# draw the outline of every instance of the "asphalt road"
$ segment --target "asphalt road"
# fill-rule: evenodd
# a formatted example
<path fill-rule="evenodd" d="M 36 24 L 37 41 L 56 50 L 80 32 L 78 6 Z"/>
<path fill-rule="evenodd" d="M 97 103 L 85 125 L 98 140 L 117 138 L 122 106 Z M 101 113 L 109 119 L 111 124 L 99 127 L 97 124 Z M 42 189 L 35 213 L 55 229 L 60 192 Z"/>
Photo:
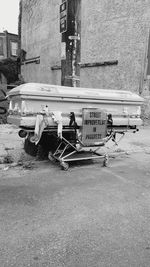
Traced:
<path fill-rule="evenodd" d="M 64 266 L 69 267 L 107 267 L 111 266 L 116 267 L 146 267 L 150 266 L 150 157 L 150 153 L 137 153 L 135 154 L 116 158 L 111 160 L 109 167 L 102 167 L 99 162 L 87 164 L 80 164 L 77 166 L 72 166 L 67 172 L 60 170 L 59 167 L 48 162 L 35 163 L 33 169 L 24 169 L 20 167 L 11 168 L 7 170 L 1 170 L 0 177 L 0 267 L 25 267 L 29 266 L 36 267 L 60 267 Z"/>

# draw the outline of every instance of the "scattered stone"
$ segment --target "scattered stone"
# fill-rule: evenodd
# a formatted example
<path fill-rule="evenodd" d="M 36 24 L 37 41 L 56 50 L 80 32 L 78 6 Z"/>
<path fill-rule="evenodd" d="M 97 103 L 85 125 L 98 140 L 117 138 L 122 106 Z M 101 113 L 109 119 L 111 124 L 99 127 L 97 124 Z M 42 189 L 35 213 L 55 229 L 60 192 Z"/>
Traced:
<path fill-rule="evenodd" d="M 24 162 L 23 165 L 22 165 L 24 169 L 33 169 L 34 167 L 34 163 L 32 162 Z"/>
<path fill-rule="evenodd" d="M 117 150 L 116 148 L 114 152 L 120 153 L 121 152 L 125 152 L 123 149 L 119 148 L 117 148 Z"/>
<path fill-rule="evenodd" d="M 132 152 L 130 151 L 126 151 L 126 155 L 131 155 Z"/>
<path fill-rule="evenodd" d="M 116 154 L 111 153 L 110 155 L 109 153 L 109 157 L 112 158 L 116 158 Z"/>
<path fill-rule="evenodd" d="M 0 164 L 3 164 L 4 162 L 3 156 L 1 159 L 0 157 Z"/>
<path fill-rule="evenodd" d="M 5 166 L 3 170 L 6 171 L 10 168 L 7 166 L 6 168 Z"/>
<path fill-rule="evenodd" d="M 14 162 L 10 164 L 11 167 L 15 167 L 18 166 L 18 163 Z"/>
<path fill-rule="evenodd" d="M 7 151 L 12 150 L 14 150 L 14 148 L 5 147 L 6 152 Z"/>
<path fill-rule="evenodd" d="M 9 164 L 7 163 L 13 163 L 14 161 L 11 155 L 6 155 L 3 160 L 3 163 Z"/>

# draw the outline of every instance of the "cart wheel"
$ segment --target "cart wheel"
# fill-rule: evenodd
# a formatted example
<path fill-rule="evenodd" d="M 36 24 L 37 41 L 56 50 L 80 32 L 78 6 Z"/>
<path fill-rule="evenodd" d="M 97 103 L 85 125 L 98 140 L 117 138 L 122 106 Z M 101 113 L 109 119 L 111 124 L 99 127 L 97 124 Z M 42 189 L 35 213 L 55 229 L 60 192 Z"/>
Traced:
<path fill-rule="evenodd" d="M 24 145 L 24 149 L 26 153 L 32 156 L 36 156 L 37 152 L 37 144 L 36 146 L 33 142 L 32 144 L 28 138 L 26 140 L 25 138 Z"/>
<path fill-rule="evenodd" d="M 52 162 L 56 161 L 55 160 L 55 157 L 54 159 L 52 152 L 49 152 L 48 155 L 48 159 Z"/>
<path fill-rule="evenodd" d="M 107 167 L 109 162 L 109 158 L 107 154 L 104 156 L 103 166 L 106 167 Z"/>
<path fill-rule="evenodd" d="M 65 162 L 61 162 L 60 165 L 62 170 L 63 170 L 67 171 L 69 168 L 69 164 Z"/>

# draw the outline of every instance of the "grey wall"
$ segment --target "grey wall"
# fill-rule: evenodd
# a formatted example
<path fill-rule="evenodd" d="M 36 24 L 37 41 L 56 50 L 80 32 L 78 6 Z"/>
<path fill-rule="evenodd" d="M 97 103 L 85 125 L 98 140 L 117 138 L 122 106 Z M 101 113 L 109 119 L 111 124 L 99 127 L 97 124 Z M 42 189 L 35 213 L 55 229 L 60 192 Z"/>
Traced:
<path fill-rule="evenodd" d="M 81 26 L 82 30 L 81 39 L 81 63 L 90 63 L 114 60 L 118 60 L 118 65 L 87 68 L 81 69 L 81 87 L 87 87 L 121 89 L 130 90 L 138 92 L 142 89 L 145 90 L 145 94 L 148 93 L 149 88 L 145 86 L 146 76 L 144 82 L 144 75 L 146 66 L 147 48 L 150 24 L 150 0 L 82 0 L 82 16 Z M 40 56 L 40 64 L 33 63 L 22 66 L 22 74 L 26 82 L 40 82 L 56 84 L 60 84 L 61 74 L 59 70 L 52 71 L 51 66 L 56 65 L 60 65 L 60 50 L 61 36 L 59 32 L 59 5 L 62 0 L 22 0 L 22 47 L 27 53 L 26 58 L 30 58 Z"/>
<path fill-rule="evenodd" d="M 26 59 L 40 56 L 40 64 L 33 63 L 22 66 L 22 74 L 24 77 L 25 81 L 41 82 L 50 83 L 55 83 L 57 84 L 60 79 L 60 73 L 53 74 L 51 70 L 51 66 L 59 62 L 60 62 L 60 43 L 61 37 L 59 33 L 59 0 L 48 1 L 50 0 L 23 0 L 22 3 L 22 27 L 21 34 L 22 38 L 21 43 L 21 48 L 27 52 Z"/>

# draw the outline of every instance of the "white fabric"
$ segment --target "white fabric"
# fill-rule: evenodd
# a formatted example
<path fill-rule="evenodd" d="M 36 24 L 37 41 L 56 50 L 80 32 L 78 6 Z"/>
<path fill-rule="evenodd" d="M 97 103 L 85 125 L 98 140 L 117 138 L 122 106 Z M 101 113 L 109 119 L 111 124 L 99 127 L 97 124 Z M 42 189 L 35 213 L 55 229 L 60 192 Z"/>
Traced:
<path fill-rule="evenodd" d="M 57 131 L 57 133 L 58 137 L 62 138 L 62 130 L 63 126 L 62 121 L 62 112 L 58 111 L 54 111 L 56 112 L 52 112 L 52 117 L 54 121 L 55 122 L 56 122 L 58 126 Z"/>
<path fill-rule="evenodd" d="M 21 110 L 22 113 L 26 114 L 27 113 L 27 109 L 25 101 L 22 101 Z"/>
<path fill-rule="evenodd" d="M 40 140 L 42 133 L 44 129 L 48 124 L 48 121 L 46 116 L 44 115 L 40 115 L 39 113 L 36 118 L 35 131 L 34 129 L 35 144 L 37 144 Z"/>
<path fill-rule="evenodd" d="M 36 143 L 34 144 L 38 144 L 38 143 L 40 140 L 42 133 L 44 130 L 48 125 L 48 119 L 47 114 L 38 114 L 36 118 L 35 128 L 34 132 L 34 136 L 32 137 L 32 141 Z M 53 118 L 54 122 L 56 122 L 58 126 L 57 129 L 57 133 L 58 137 L 62 138 L 62 127 L 63 129 L 62 120 L 62 113 L 58 111 L 52 113 L 52 120 Z"/>

